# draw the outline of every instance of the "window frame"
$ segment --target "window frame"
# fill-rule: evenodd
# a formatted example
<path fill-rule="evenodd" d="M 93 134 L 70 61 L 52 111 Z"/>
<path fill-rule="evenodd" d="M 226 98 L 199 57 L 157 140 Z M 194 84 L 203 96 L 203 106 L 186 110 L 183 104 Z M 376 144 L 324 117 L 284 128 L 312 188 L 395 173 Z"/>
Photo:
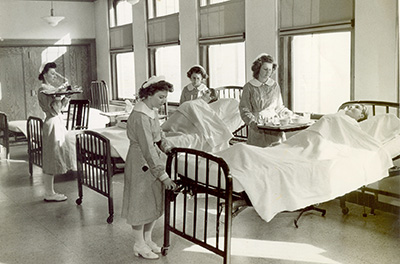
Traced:
<path fill-rule="evenodd" d="M 354 20 L 349 20 L 335 23 L 331 23 L 285 29 L 279 30 L 278 40 L 279 44 L 278 59 L 278 82 L 282 90 L 282 95 L 284 103 L 291 109 L 293 108 L 293 97 L 292 66 L 291 53 L 292 55 L 292 45 L 293 37 L 297 36 L 313 34 L 326 34 L 340 32 L 350 32 L 350 100 L 354 100 L 355 95 L 354 88 L 354 65 L 355 57 L 354 50 L 355 44 L 354 40 L 355 36 L 354 31 Z"/>

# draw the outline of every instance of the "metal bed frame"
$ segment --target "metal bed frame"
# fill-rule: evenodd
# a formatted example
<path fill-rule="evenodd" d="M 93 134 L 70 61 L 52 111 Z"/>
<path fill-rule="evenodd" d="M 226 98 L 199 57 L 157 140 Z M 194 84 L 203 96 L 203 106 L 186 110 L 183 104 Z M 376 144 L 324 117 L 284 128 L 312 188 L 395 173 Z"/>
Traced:
<path fill-rule="evenodd" d="M 33 173 L 33 165 L 40 167 L 42 167 L 43 161 L 42 151 L 43 137 L 43 120 L 40 118 L 32 116 L 29 116 L 27 122 L 27 131 L 28 145 L 29 167 L 29 172 L 32 177 Z"/>
<path fill-rule="evenodd" d="M 365 211 L 366 206 L 371 208 L 370 214 L 375 214 L 375 209 L 382 209 L 389 208 L 388 211 L 395 211 L 399 212 L 399 208 L 394 208 L 394 206 L 388 206 L 378 201 L 378 196 L 382 195 L 400 199 L 400 194 L 385 191 L 373 188 L 367 186 L 363 186 L 358 190 L 346 195 L 339 198 L 340 202 L 340 206 L 344 215 L 349 214 L 349 209 L 346 205 L 346 202 L 350 202 L 358 204 L 363 206 L 364 208 L 363 216 L 365 217 L 368 215 Z M 359 100 L 357 101 L 349 101 L 342 104 L 339 109 L 343 109 L 347 106 L 353 104 L 362 104 L 367 106 L 370 110 L 369 114 L 373 114 L 371 115 L 374 116 L 380 113 L 392 113 L 399 116 L 400 110 L 400 103 L 382 101 L 364 100 Z M 388 177 L 399 176 L 400 174 L 400 168 L 395 166 L 389 170 Z M 394 157 L 393 160 L 397 160 L 400 159 L 400 155 Z"/>
<path fill-rule="evenodd" d="M 108 201 L 109 215 L 107 219 L 107 223 L 111 224 L 113 221 L 114 212 L 113 199 L 112 176 L 120 170 L 116 166 L 116 160 L 111 157 L 111 148 L 109 139 L 97 132 L 86 130 L 76 135 L 76 151 L 78 175 L 77 179 L 78 185 L 78 194 L 79 196 L 76 202 L 79 206 L 82 202 L 83 198 L 83 186 L 85 186 L 106 197 L 107 197 Z"/>
<path fill-rule="evenodd" d="M 237 193 L 232 190 L 233 183 L 227 163 L 221 158 L 205 152 L 197 150 L 185 148 L 174 148 L 168 156 L 166 169 L 172 180 L 176 181 L 179 187 L 176 191 L 167 190 L 165 194 L 164 239 L 162 251 L 162 255 L 167 255 L 170 244 L 170 234 L 171 232 L 193 243 L 203 247 L 222 257 L 223 257 L 223 264 L 231 262 L 231 245 L 232 223 L 234 216 L 251 204 L 245 193 Z M 399 103 L 394 103 L 371 101 L 351 101 L 343 104 L 340 109 L 350 104 L 359 103 L 370 105 L 373 110 L 373 114 L 377 113 L 376 108 L 379 105 L 390 108 L 399 108 Z M 199 181 L 200 172 L 199 167 L 199 161 L 205 162 L 206 166 L 205 172 L 206 176 L 203 180 Z M 304 211 L 312 210 L 316 207 L 311 206 L 300 210 L 300 214 L 295 223 Z M 184 164 L 178 162 L 178 156 L 183 156 L 185 160 Z M 339 199 L 342 206 L 345 204 L 345 195 Z M 189 160 L 195 164 L 194 169 L 188 164 Z M 211 166 L 217 167 L 217 170 L 210 170 Z M 394 194 L 391 196 L 399 198 L 399 195 Z M 368 187 L 363 187 L 365 192 Z M 199 231 L 200 226 L 204 231 Z M 189 173 L 195 174 L 189 177 Z M 214 185 L 210 182 L 218 182 Z M 179 207 L 176 201 L 179 199 Z M 217 215 L 213 216 L 216 210 Z M 215 241 L 209 239 L 211 238 L 215 239 Z"/>

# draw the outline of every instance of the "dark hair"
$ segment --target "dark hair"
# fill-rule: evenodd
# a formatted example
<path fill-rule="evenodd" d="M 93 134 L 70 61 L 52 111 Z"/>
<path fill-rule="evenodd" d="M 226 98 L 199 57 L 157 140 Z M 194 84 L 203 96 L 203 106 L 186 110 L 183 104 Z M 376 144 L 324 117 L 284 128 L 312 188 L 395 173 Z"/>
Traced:
<path fill-rule="evenodd" d="M 208 76 L 205 70 L 202 66 L 198 65 L 191 67 L 187 73 L 187 77 L 190 79 L 192 75 L 192 74 L 196 73 L 194 74 L 201 74 L 203 78 L 204 79 L 208 78 Z"/>
<path fill-rule="evenodd" d="M 210 96 L 211 100 L 208 102 L 210 103 L 214 102 L 218 100 L 219 94 L 217 90 L 213 88 L 209 88 L 210 92 Z"/>
<path fill-rule="evenodd" d="M 48 69 L 54 68 L 55 70 L 56 66 L 57 68 L 56 63 L 52 62 L 48 62 L 50 63 L 46 63 L 42 71 L 39 75 L 38 78 L 40 81 L 44 81 L 44 74 L 45 74 L 50 70 Z"/>
<path fill-rule="evenodd" d="M 146 82 L 142 84 L 142 86 L 139 90 L 139 97 L 140 99 L 144 99 L 155 94 L 156 93 L 160 91 L 164 91 L 173 92 L 173 85 L 170 83 L 166 81 L 159 81 L 159 82 L 151 84 L 148 86 L 144 88 L 143 85 L 147 83 Z"/>
<path fill-rule="evenodd" d="M 278 65 L 274 61 L 273 57 L 271 55 L 265 54 L 260 56 L 253 62 L 251 69 L 253 72 L 253 77 L 257 79 L 259 77 L 259 73 L 263 63 L 272 63 L 273 65 L 273 72 L 277 69 Z"/>
<path fill-rule="evenodd" d="M 369 115 L 369 112 L 367 106 L 363 104 L 361 104 L 362 108 L 361 114 L 362 112 L 363 116 L 363 117 L 356 121 L 360 122 L 363 121 L 367 119 Z"/>

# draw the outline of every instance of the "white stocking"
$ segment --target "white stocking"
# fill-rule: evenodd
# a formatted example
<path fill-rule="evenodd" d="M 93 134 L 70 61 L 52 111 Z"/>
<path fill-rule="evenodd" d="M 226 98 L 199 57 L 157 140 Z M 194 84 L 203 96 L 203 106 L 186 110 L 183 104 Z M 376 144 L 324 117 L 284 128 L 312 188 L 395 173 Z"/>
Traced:
<path fill-rule="evenodd" d="M 132 225 L 133 235 L 135 244 L 137 244 L 139 248 L 140 247 L 144 246 L 146 244 L 144 238 L 143 233 L 143 229 L 144 231 L 143 225 L 135 225 L 137 226 Z"/>
<path fill-rule="evenodd" d="M 43 173 L 42 176 L 43 183 L 44 185 L 45 193 L 46 197 L 48 195 L 53 195 L 55 193 L 54 190 L 54 176 L 52 175 L 47 174 Z"/>
<path fill-rule="evenodd" d="M 147 243 L 152 241 L 152 233 L 155 223 L 155 221 L 152 222 L 144 225 L 144 238 Z"/>

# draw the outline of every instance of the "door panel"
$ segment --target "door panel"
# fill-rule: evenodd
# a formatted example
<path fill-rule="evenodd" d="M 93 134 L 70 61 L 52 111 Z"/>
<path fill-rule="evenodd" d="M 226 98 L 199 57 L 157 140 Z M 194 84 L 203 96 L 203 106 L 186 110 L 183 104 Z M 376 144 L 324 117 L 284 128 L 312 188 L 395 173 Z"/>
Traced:
<path fill-rule="evenodd" d="M 0 51 L 0 111 L 5 112 L 8 116 L 8 120 L 18 120 L 25 119 L 26 115 L 25 99 L 25 95 L 23 73 L 23 63 L 22 48 L 6 47 L 8 48 L 1 48 Z"/>

